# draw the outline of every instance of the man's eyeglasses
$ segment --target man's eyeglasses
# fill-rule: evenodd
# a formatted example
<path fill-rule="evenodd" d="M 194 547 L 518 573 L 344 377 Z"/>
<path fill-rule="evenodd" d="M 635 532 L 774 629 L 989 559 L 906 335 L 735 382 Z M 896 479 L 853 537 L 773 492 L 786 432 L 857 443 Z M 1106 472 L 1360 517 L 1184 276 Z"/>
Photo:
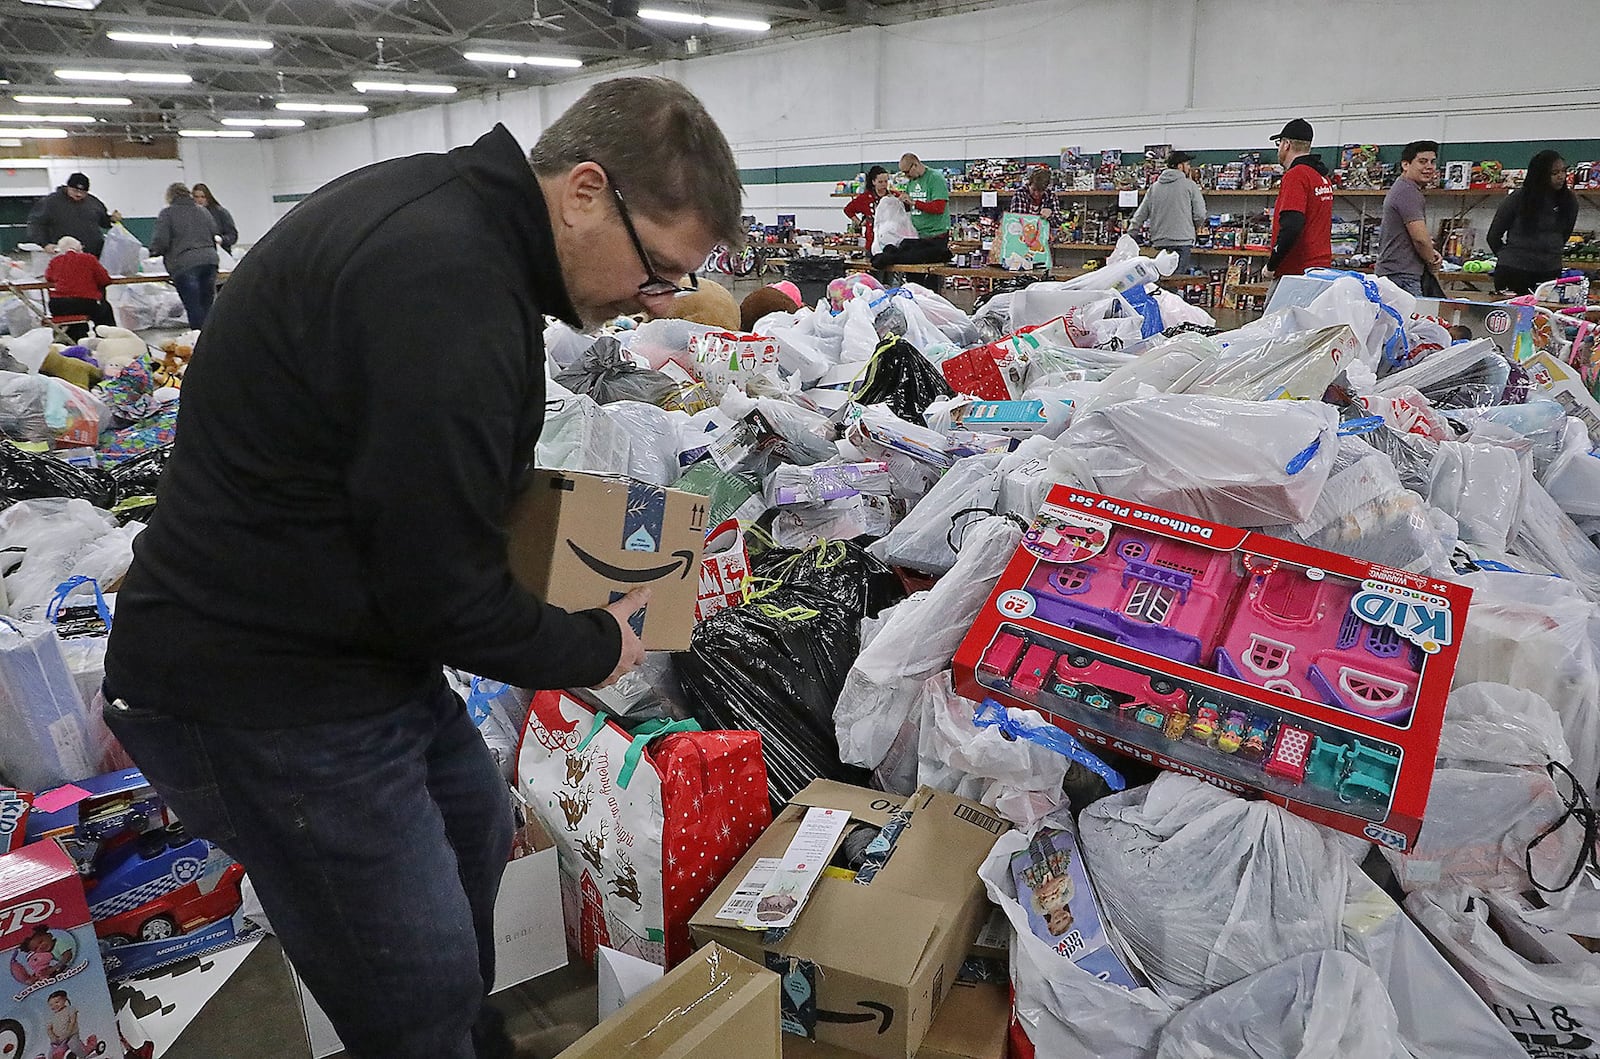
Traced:
<path fill-rule="evenodd" d="M 698 278 L 693 272 L 688 274 L 688 286 L 682 286 L 664 277 L 659 274 L 645 249 L 634 225 L 622 194 L 607 172 L 606 177 L 612 189 L 623 225 L 646 272 L 647 280 L 639 286 L 638 291 L 641 296 L 654 297 L 680 293 L 686 293 L 698 290 Z"/>

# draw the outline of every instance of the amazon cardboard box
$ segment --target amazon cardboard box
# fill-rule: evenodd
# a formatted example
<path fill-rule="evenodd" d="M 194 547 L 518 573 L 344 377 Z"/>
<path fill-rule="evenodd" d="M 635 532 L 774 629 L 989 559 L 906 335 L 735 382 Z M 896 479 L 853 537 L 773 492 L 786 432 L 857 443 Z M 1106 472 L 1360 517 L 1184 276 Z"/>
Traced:
<path fill-rule="evenodd" d="M 650 587 L 654 595 L 644 614 L 633 620 L 647 650 L 686 650 L 695 620 L 701 559 L 708 520 L 708 501 L 703 497 L 618 476 L 543 470 L 534 472 L 511 514 L 509 552 L 511 572 L 523 587 L 551 604 L 573 611 L 605 606 L 635 588 Z"/>
<path fill-rule="evenodd" d="M 982 805 L 923 787 L 908 799 L 829 781 L 816 781 L 794 798 L 690 922 L 691 933 L 697 943 L 715 942 L 778 972 L 784 979 L 784 1031 L 877 1059 L 915 1059 L 990 909 L 976 871 L 997 838 L 1010 826 Z M 792 924 L 784 929 L 748 930 L 740 923 L 761 907 L 744 896 L 770 891 L 774 880 L 818 867 L 786 860 L 808 814 L 823 809 L 844 810 L 852 826 L 861 822 L 883 829 L 863 868 L 853 874 L 829 868 L 800 893 Z M 836 837 L 823 858 L 831 858 L 840 840 Z"/>
<path fill-rule="evenodd" d="M 778 976 L 718 945 L 700 948 L 688 960 L 634 997 L 624 1007 L 559 1055 L 562 1059 L 781 1059 L 779 1019 L 780 985 Z"/>
<path fill-rule="evenodd" d="M 951 989 L 937 1011 L 931 1027 L 915 1055 L 915 1059 L 1007 1059 L 1011 1007 L 1008 982 L 965 983 L 961 982 Z M 863 1059 L 858 1053 L 786 1034 L 783 1039 L 783 1059 Z"/>

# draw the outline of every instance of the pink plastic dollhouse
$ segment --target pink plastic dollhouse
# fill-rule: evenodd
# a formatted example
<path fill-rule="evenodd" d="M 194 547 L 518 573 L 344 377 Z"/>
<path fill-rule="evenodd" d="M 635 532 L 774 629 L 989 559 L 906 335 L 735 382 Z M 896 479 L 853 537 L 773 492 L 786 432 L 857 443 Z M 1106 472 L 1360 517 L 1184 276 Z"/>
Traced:
<path fill-rule="evenodd" d="M 1312 700 L 1388 723 L 1404 724 L 1414 704 L 1420 673 L 1421 653 L 1392 629 L 1369 624 L 1350 610 L 1358 586 L 1349 580 L 1296 566 L 1275 564 L 1253 573 L 1216 653 L 1217 672 L 1295 697 Z"/>
<path fill-rule="evenodd" d="M 1137 530 L 1118 527 L 1103 554 L 1073 564 L 1039 563 L 1027 584 L 1042 620 L 1157 654 L 1185 664 L 1210 666 L 1230 603 L 1242 580 L 1230 567 L 1230 555 L 1186 542 L 1147 535 Z"/>

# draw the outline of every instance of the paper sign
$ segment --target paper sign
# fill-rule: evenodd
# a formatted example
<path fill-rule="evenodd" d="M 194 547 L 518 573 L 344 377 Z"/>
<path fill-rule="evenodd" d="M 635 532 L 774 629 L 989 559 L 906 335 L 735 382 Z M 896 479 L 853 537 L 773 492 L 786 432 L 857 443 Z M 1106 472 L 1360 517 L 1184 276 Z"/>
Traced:
<path fill-rule="evenodd" d="M 44 813 L 54 813 L 80 802 L 90 797 L 89 792 L 74 784 L 69 783 L 38 794 L 33 801 L 34 810 Z"/>
<path fill-rule="evenodd" d="M 1135 190 L 1124 190 L 1119 193 L 1119 207 L 1125 208 L 1139 206 L 1139 193 Z"/>
<path fill-rule="evenodd" d="M 809 809 L 785 852 L 778 869 L 762 890 L 753 911 L 740 922 L 744 928 L 761 930 L 787 928 L 793 924 L 817 880 L 827 866 L 839 839 L 851 819 L 848 810 L 814 807 Z"/>
<path fill-rule="evenodd" d="M 981 193 L 981 207 L 998 207 L 998 192 L 994 191 L 985 191 Z"/>

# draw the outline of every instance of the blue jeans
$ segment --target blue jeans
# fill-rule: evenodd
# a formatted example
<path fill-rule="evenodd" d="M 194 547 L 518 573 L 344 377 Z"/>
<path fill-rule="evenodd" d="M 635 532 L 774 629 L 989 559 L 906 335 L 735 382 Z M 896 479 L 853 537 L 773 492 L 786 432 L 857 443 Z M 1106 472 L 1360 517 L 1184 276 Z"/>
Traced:
<path fill-rule="evenodd" d="M 1404 291 L 1417 297 L 1422 297 L 1422 275 L 1398 274 L 1391 274 L 1384 277 Z"/>
<path fill-rule="evenodd" d="M 107 690 L 106 722 L 190 833 L 207 838 L 244 865 L 284 949 L 337 1030 L 350 1056 L 360 1059 L 500 1059 L 512 1053 L 502 1019 L 484 1000 L 494 980 L 493 908 L 513 838 L 508 790 L 461 700 L 441 680 L 435 691 L 377 717 L 294 728 L 240 729 L 175 720 L 144 704 L 124 705 Z"/>
<path fill-rule="evenodd" d="M 218 269 L 216 265 L 205 265 L 171 275 L 171 280 L 176 289 L 185 308 L 189 324 L 192 329 L 202 329 L 215 298 Z"/>

